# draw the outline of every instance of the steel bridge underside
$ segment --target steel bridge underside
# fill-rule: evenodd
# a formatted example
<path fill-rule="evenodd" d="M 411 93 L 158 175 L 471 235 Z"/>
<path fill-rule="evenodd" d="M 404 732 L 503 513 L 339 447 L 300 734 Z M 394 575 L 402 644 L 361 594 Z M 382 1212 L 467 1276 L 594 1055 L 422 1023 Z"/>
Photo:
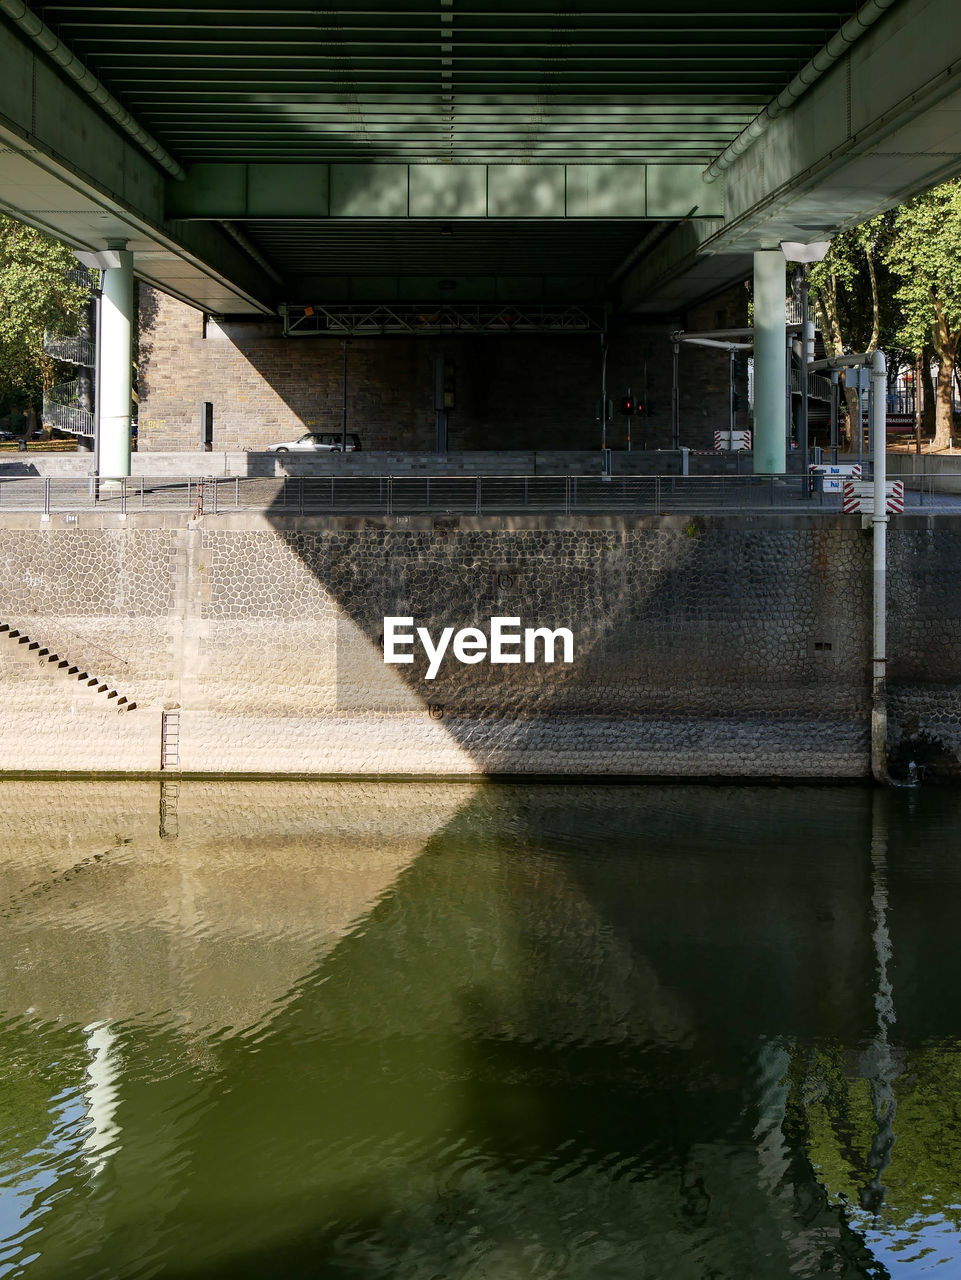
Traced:
<path fill-rule="evenodd" d="M 291 0 L 281 9 L 235 0 L 81 3 L 77 0 L 26 7 L 21 0 L 0 0 L 0 202 L 7 211 L 81 249 L 100 250 L 125 241 L 138 276 L 214 315 L 305 315 L 305 308 L 369 317 L 379 306 L 400 317 L 477 306 L 495 326 L 508 314 L 589 318 L 620 312 L 670 314 L 750 274 L 752 253 L 787 239 L 810 240 L 851 225 L 961 169 L 956 142 L 961 115 L 961 29 L 952 0 L 870 0 L 852 20 L 849 0 L 820 0 L 815 7 L 761 0 L 630 0 L 570 7 L 545 0 L 387 0 L 344 3 L 320 13 L 308 0 Z"/>

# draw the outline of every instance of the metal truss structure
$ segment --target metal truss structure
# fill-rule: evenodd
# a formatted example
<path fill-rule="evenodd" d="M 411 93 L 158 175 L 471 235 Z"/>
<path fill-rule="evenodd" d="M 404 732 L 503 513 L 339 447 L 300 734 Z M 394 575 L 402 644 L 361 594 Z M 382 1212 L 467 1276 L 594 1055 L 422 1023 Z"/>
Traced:
<path fill-rule="evenodd" d="M 302 337 L 457 334 L 601 333 L 604 329 L 604 317 L 601 308 L 591 309 L 575 305 L 455 304 L 405 304 L 337 305 L 288 305 L 282 308 L 285 336 Z"/>

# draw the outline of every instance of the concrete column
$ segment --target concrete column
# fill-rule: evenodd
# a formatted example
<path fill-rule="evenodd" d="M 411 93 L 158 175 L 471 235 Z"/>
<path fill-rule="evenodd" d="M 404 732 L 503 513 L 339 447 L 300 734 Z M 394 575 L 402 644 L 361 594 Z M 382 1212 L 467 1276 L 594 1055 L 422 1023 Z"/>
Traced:
<path fill-rule="evenodd" d="M 119 266 L 104 269 L 98 344 L 99 401 L 98 474 L 108 477 L 129 476 L 131 467 L 132 348 L 133 326 L 133 252 L 110 245 L 120 259 Z"/>
<path fill-rule="evenodd" d="M 754 252 L 754 422 L 753 435 L 754 471 L 758 474 L 784 473 L 786 469 L 786 426 L 785 415 L 787 390 L 785 350 L 786 346 L 786 263 L 780 248 Z"/>

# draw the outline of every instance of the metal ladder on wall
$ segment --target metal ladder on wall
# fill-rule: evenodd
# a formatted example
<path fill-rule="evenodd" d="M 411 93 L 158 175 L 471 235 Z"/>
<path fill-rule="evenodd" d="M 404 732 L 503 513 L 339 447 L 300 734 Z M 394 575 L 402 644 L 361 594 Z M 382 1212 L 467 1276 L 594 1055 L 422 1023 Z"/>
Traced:
<path fill-rule="evenodd" d="M 178 781 L 161 781 L 160 786 L 159 811 L 159 834 L 162 839 L 169 840 L 179 838 L 179 820 L 178 809 L 180 785 Z"/>
<path fill-rule="evenodd" d="M 161 771 L 179 772 L 180 766 L 180 712 L 163 710 L 162 714 L 161 735 Z"/>

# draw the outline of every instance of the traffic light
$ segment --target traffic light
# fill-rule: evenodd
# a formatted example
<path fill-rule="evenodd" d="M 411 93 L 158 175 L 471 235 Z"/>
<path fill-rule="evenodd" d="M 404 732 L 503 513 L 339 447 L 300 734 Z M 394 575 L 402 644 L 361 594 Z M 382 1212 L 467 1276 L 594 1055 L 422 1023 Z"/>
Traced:
<path fill-rule="evenodd" d="M 744 406 L 744 396 L 739 392 L 734 392 L 733 397 L 733 408 L 735 412 L 740 411 Z"/>
<path fill-rule="evenodd" d="M 633 396 L 629 395 L 624 395 L 620 401 L 620 410 L 621 414 L 630 417 L 636 412 L 636 405 Z"/>

